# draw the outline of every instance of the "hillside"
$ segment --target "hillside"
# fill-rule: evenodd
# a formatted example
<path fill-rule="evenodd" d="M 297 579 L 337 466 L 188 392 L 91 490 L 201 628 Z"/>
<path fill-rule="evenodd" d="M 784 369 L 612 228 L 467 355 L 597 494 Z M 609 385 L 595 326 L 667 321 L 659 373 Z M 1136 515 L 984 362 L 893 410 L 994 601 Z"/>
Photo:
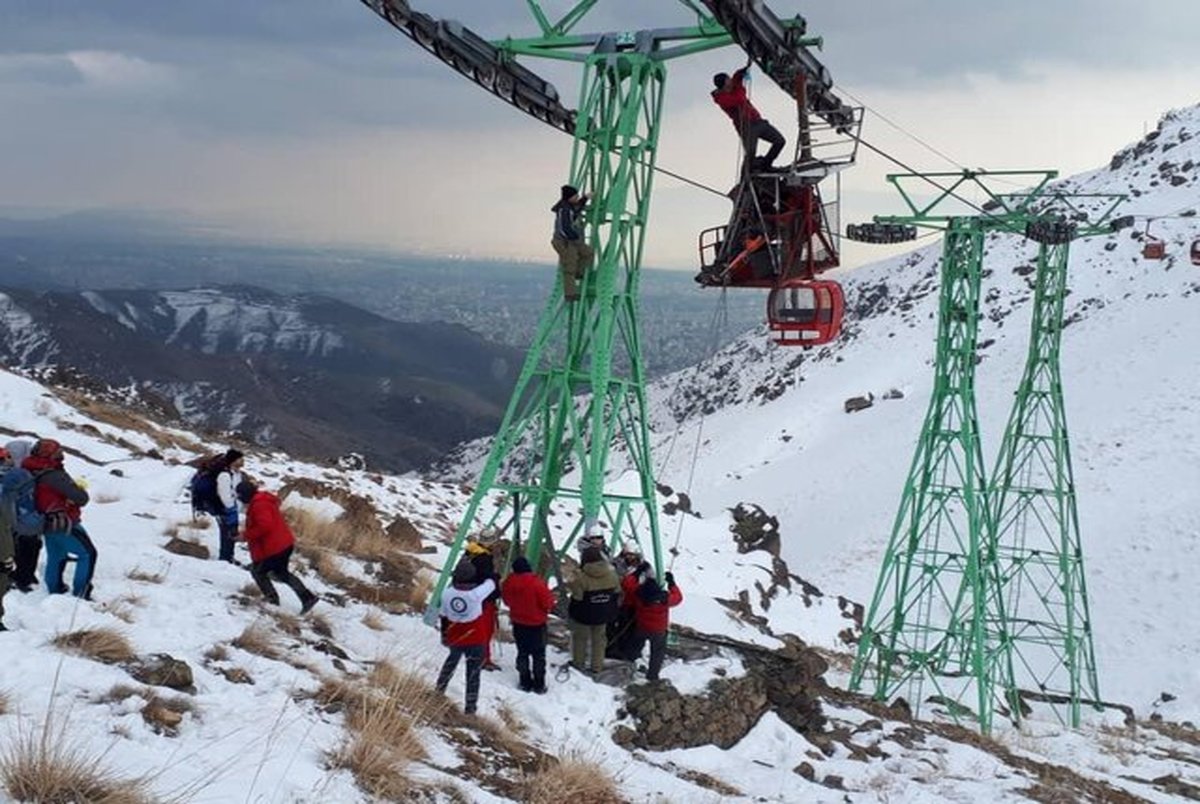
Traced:
<path fill-rule="evenodd" d="M 354 451 L 366 455 L 369 465 L 401 471 L 424 465 L 459 441 L 487 432 L 498 422 L 520 362 L 519 353 L 480 338 L 461 326 L 444 324 L 403 324 L 325 296 L 287 295 L 241 286 L 216 289 L 53 292 L 10 290 L 0 296 L 0 357 L 6 365 L 41 373 L 67 373 L 89 385 L 121 389 L 120 394 L 132 393 L 166 416 L 196 428 L 237 432 L 253 442 L 317 460 L 329 460 Z"/>

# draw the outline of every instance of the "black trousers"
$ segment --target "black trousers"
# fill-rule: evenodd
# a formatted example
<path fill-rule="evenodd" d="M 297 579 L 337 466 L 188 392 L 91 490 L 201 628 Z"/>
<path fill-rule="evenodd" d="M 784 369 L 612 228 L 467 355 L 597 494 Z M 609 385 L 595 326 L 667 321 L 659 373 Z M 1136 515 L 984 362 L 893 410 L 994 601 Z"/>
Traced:
<path fill-rule="evenodd" d="M 290 572 L 288 565 L 294 548 L 290 547 L 283 551 L 251 565 L 250 573 L 266 599 L 273 604 L 279 604 L 279 596 L 272 582 L 272 578 L 288 585 L 298 596 L 302 604 L 311 599 L 313 595 L 302 582 L 302 581 Z"/>
<path fill-rule="evenodd" d="M 42 536 L 23 536 L 17 535 L 15 539 L 15 553 L 14 557 L 15 569 L 12 578 L 14 584 L 19 587 L 35 586 L 37 583 L 36 570 L 42 546 Z"/>
<path fill-rule="evenodd" d="M 649 633 L 639 629 L 636 634 L 633 649 L 633 657 L 640 657 L 644 643 L 649 642 L 650 648 L 650 655 L 647 676 L 648 680 L 657 680 L 664 662 L 667 639 L 667 633 Z"/>
<path fill-rule="evenodd" d="M 516 664 L 519 676 L 519 681 L 521 689 L 539 689 L 545 687 L 546 653 L 546 626 L 529 626 L 512 623 L 512 632 L 517 648 Z"/>
<path fill-rule="evenodd" d="M 480 686 L 480 680 L 484 650 L 483 645 L 472 645 L 470 646 L 450 646 L 448 655 L 440 671 L 435 685 L 438 693 L 444 693 L 461 659 L 466 656 L 466 687 L 464 713 L 471 714 L 476 712 Z"/>
<path fill-rule="evenodd" d="M 769 142 L 772 146 L 762 158 L 767 165 L 773 163 L 782 150 L 785 144 L 785 138 L 774 126 L 764 119 L 760 119 L 749 124 L 745 129 L 743 139 L 747 161 L 751 162 L 756 158 L 757 144 L 760 139 Z"/>
<path fill-rule="evenodd" d="M 219 560 L 232 562 L 234 558 L 234 550 L 237 533 L 237 526 L 236 522 L 229 522 L 223 517 L 217 517 L 217 521 L 219 536 Z"/>

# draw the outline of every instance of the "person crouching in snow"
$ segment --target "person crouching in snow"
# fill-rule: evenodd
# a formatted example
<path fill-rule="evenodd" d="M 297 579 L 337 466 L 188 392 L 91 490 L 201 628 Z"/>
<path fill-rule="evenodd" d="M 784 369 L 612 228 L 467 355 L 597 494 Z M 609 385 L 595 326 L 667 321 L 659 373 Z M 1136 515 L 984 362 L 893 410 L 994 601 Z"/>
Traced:
<path fill-rule="evenodd" d="M 72 585 L 69 590 L 74 596 L 90 600 L 92 595 L 92 583 L 97 555 L 96 548 L 81 523 L 82 509 L 90 499 L 83 482 L 74 480 L 64 469 L 64 452 L 59 442 L 51 439 L 39 439 L 22 465 L 36 480 L 34 494 L 36 509 L 45 515 L 44 538 L 46 553 L 45 583 L 51 594 L 67 593 L 68 589 L 62 578 L 68 557 L 75 557 L 76 563 Z"/>
<path fill-rule="evenodd" d="M 634 657 L 640 657 L 643 646 L 648 641 L 650 645 L 650 656 L 647 677 L 648 681 L 657 681 L 664 661 L 669 623 L 669 608 L 682 603 L 682 594 L 671 572 L 666 572 L 664 578 L 668 587 L 665 591 L 653 577 L 647 578 L 638 588 L 634 599 L 636 632 L 633 653 Z"/>
<path fill-rule="evenodd" d="M 252 561 L 250 573 L 267 601 L 279 606 L 280 600 L 271 578 L 285 583 L 296 593 L 300 601 L 302 615 L 311 610 L 319 600 L 288 568 L 296 539 L 281 512 L 278 498 L 273 494 L 261 490 L 252 482 L 243 479 L 236 487 L 236 498 L 246 506 L 245 526 L 242 538 L 247 543 Z"/>
<path fill-rule="evenodd" d="M 484 602 L 496 589 L 495 581 L 489 577 L 476 584 L 476 570 L 470 561 L 464 560 L 457 565 L 452 576 L 452 586 L 443 592 L 439 608 L 443 644 L 449 648 L 449 653 L 439 673 L 435 686 L 439 693 L 444 693 L 461 659 L 466 658 L 466 688 L 464 713 L 474 714 L 477 708 L 484 649 L 490 635 L 490 629 L 485 620 Z"/>
<path fill-rule="evenodd" d="M 513 561 L 512 571 L 502 584 L 502 599 L 509 608 L 514 640 L 517 646 L 517 664 L 520 690 L 545 694 L 546 644 L 547 620 L 556 603 L 556 598 L 542 578 L 533 572 L 528 559 L 522 556 Z"/>

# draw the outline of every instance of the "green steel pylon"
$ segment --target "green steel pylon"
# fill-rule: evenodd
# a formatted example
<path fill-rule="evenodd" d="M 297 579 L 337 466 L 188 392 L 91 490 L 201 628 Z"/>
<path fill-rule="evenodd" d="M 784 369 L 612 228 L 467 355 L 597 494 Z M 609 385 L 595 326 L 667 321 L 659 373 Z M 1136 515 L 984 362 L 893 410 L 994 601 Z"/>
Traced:
<path fill-rule="evenodd" d="M 989 493 L 997 568 L 1002 586 L 1008 627 L 1004 635 L 1010 650 L 1014 675 L 1013 718 L 1023 717 L 1025 707 L 1018 697 L 1055 704 L 1054 711 L 1065 725 L 1079 726 L 1081 703 L 1100 701 L 1087 593 L 1060 368 L 1060 352 L 1071 238 L 1109 231 L 1105 225 L 1124 196 L 1078 195 L 1044 199 L 1038 206 L 1044 212 L 1050 204 L 1069 213 L 1070 228 L 1040 245 L 1036 269 L 1028 356 L 995 465 Z"/>
<path fill-rule="evenodd" d="M 660 126 L 667 60 L 731 44 L 731 36 L 709 19 L 698 26 L 597 37 L 569 37 L 560 26 L 543 25 L 544 37 L 502 42 L 507 53 L 583 61 L 584 68 L 569 183 L 591 196 L 587 211 L 587 239 L 596 251 L 596 264 L 582 282 L 580 302 L 564 303 L 560 277 L 542 315 L 509 404 L 430 601 L 438 601 L 468 538 L 487 528 L 499 531 L 545 572 L 550 572 L 587 528 L 603 535 L 612 546 L 624 539 L 635 539 L 652 559 L 660 578 L 664 571 L 646 407 L 644 366 L 641 355 L 638 288 Z M 570 531 L 553 536 L 547 522 L 555 504 L 579 515 Z M 610 473 L 609 459 L 615 449 L 623 454 L 629 470 L 616 477 Z M 495 494 L 503 501 L 485 523 L 477 519 L 482 504 Z M 587 0 L 568 16 L 573 26 L 594 3 Z M 586 56 L 568 51 L 583 46 L 592 49 Z M 543 224 L 549 241 L 551 220 L 549 213 Z"/>
<path fill-rule="evenodd" d="M 851 690 L 869 685 L 875 698 L 885 701 L 902 693 L 915 715 L 927 701 L 940 704 L 957 720 L 968 716 L 988 732 L 999 697 L 1012 688 L 1011 667 L 1004 644 L 1005 612 L 990 539 L 990 509 L 976 409 L 974 385 L 984 238 L 991 231 L 1023 232 L 1030 217 L 1030 203 L 1056 174 L 988 173 L 965 171 L 961 174 L 889 175 L 911 211 L 911 215 L 875 219 L 879 223 L 945 228 L 936 347 L 934 389 L 864 627 L 851 680 Z M 994 212 L 972 215 L 942 213 L 966 186 L 984 191 Z M 990 178 L 1031 177 L 1037 181 L 1033 193 L 1018 199 L 1004 198 L 989 187 Z M 927 203 L 917 203 L 907 182 L 951 178 L 955 181 Z"/>

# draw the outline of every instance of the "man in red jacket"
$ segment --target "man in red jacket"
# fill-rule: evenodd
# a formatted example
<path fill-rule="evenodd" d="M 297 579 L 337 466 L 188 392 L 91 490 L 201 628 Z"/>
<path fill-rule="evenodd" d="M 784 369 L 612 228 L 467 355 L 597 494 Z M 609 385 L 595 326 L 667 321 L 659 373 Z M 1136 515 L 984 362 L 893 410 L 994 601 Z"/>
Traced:
<path fill-rule="evenodd" d="M 519 688 L 523 691 L 532 691 L 539 694 L 545 693 L 546 643 L 547 620 L 556 603 L 556 598 L 542 578 L 534 573 L 527 558 L 520 556 L 513 562 L 511 573 L 502 584 L 502 597 L 505 604 L 509 607 L 513 636 L 517 646 L 517 657 L 516 662 L 519 675 Z"/>
<path fill-rule="evenodd" d="M 273 494 L 261 490 L 252 482 L 244 480 L 236 486 L 237 499 L 246 506 L 245 526 L 242 538 L 247 542 L 252 562 L 250 573 L 267 600 L 274 605 L 280 605 L 279 595 L 271 581 L 272 577 L 288 585 L 297 595 L 301 603 L 301 614 L 308 613 L 320 599 L 305 587 L 301 580 L 292 574 L 288 566 L 295 542 L 294 536 L 281 512 L 278 498 Z"/>
<path fill-rule="evenodd" d="M 747 167 L 762 170 L 770 169 L 784 146 L 785 140 L 782 134 L 763 118 L 748 98 L 744 82 L 749 66 L 748 62 L 745 67 L 738 70 L 731 76 L 725 73 L 719 73 L 713 76 L 715 88 L 711 95 L 715 103 L 729 116 L 745 147 Z M 760 139 L 771 143 L 771 147 L 764 157 L 756 157 L 757 144 Z"/>
<path fill-rule="evenodd" d="M 633 654 L 635 658 L 640 656 L 643 645 L 649 640 L 650 646 L 650 655 L 647 677 L 648 681 L 657 681 L 664 661 L 669 623 L 669 608 L 682 603 L 682 594 L 671 572 L 666 572 L 664 578 L 668 589 L 663 589 L 654 577 L 649 577 L 639 586 L 634 600 L 636 632 Z"/>
<path fill-rule="evenodd" d="M 52 439 L 39 439 L 21 466 L 35 477 L 34 499 L 37 510 L 44 515 L 44 540 L 46 551 L 45 582 L 50 594 L 60 594 L 69 591 L 62 578 L 67 559 L 74 556 L 76 563 L 72 585 L 69 590 L 74 596 L 90 600 L 93 592 L 92 582 L 97 556 L 96 548 L 81 523 L 82 509 L 89 501 L 89 496 L 83 484 L 73 479 L 64 468 L 64 452 L 60 443 Z"/>

